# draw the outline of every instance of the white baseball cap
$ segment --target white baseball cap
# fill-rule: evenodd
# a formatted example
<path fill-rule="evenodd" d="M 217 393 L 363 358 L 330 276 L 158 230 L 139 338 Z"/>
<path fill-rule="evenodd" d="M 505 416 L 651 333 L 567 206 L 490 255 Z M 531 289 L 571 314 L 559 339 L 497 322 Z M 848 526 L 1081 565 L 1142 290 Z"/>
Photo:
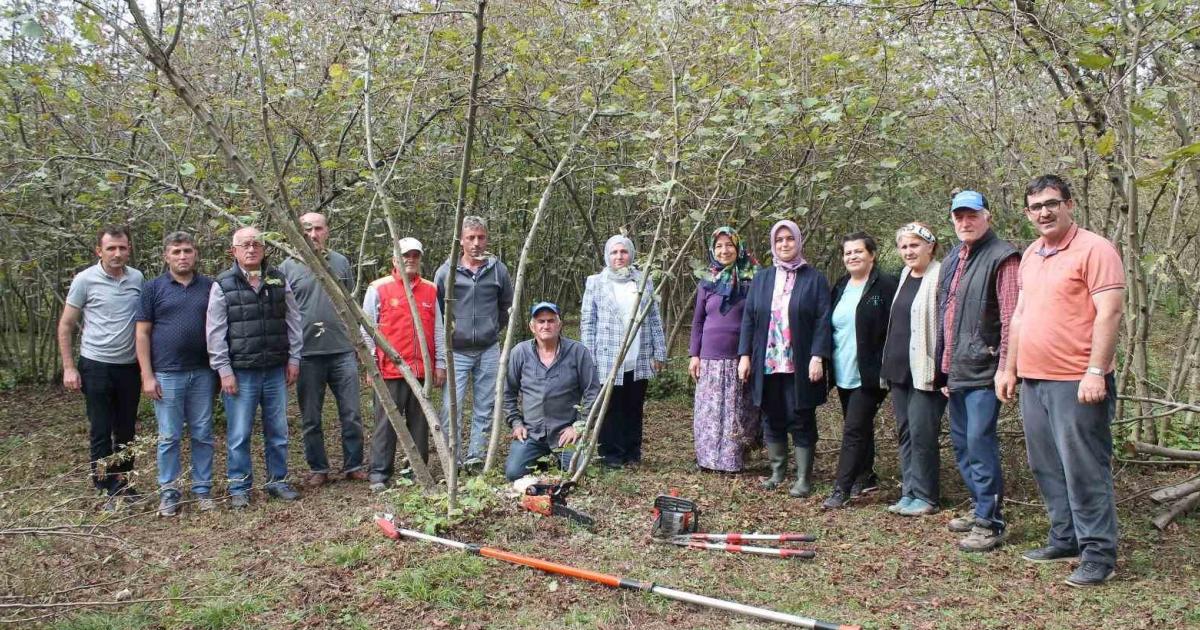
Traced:
<path fill-rule="evenodd" d="M 399 240 L 398 245 L 399 253 L 402 255 L 414 250 L 423 254 L 423 247 L 420 241 L 411 237 L 406 237 Z"/>

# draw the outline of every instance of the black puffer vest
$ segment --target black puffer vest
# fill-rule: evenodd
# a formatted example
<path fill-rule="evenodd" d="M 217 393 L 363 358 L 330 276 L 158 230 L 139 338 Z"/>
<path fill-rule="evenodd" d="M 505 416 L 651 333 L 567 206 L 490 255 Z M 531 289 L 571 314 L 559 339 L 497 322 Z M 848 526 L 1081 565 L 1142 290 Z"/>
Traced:
<path fill-rule="evenodd" d="M 236 265 L 218 276 L 216 280 L 225 295 L 228 318 L 227 339 L 231 364 L 234 369 L 258 369 L 278 367 L 286 364 L 289 358 L 289 343 L 286 320 L 287 308 L 285 297 L 284 276 L 273 268 L 264 268 L 262 276 L 263 285 L 257 294 L 250 285 L 243 272 Z"/>
<path fill-rule="evenodd" d="M 950 363 L 950 372 L 946 377 L 948 386 L 953 389 L 991 386 L 998 367 L 1001 336 L 1000 310 L 997 295 L 997 271 L 1002 262 L 1019 254 L 1015 248 L 989 230 L 971 249 L 965 262 L 966 267 L 959 282 L 954 320 L 953 352 Z M 943 261 L 939 282 L 939 334 L 944 328 L 944 319 L 950 297 L 950 287 L 959 262 L 960 243 L 951 249 Z M 951 343 L 951 339 L 940 339 L 938 357 L 939 371 L 944 344 Z"/>

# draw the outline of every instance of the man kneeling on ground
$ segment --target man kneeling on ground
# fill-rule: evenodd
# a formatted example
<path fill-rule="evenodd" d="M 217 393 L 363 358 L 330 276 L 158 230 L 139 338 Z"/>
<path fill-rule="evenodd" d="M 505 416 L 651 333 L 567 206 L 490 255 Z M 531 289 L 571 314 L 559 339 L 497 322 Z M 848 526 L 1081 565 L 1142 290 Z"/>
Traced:
<path fill-rule="evenodd" d="M 552 453 L 554 449 L 575 445 L 582 427 L 576 426 L 579 415 L 577 408 L 589 409 L 598 395 L 600 388 L 593 357 L 583 344 L 561 336 L 562 323 L 559 308 L 551 302 L 539 302 L 532 307 L 530 325 L 534 338 L 516 345 L 509 358 L 504 399 L 504 411 L 514 439 L 505 466 L 505 475 L 510 482 L 527 475 L 537 460 Z M 569 449 L 560 453 L 558 461 L 563 470 L 569 466 L 574 451 Z M 518 407 L 518 394 L 522 403 Z"/>

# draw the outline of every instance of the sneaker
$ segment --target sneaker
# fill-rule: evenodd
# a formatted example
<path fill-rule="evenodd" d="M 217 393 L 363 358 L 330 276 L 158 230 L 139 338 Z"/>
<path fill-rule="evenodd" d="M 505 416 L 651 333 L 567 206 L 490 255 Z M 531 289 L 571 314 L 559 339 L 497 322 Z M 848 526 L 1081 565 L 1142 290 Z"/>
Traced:
<path fill-rule="evenodd" d="M 286 482 L 271 484 L 266 487 L 266 491 L 270 497 L 289 502 L 299 500 L 300 494 Z"/>
<path fill-rule="evenodd" d="M 849 503 L 850 499 L 845 493 L 840 490 L 835 489 L 822 505 L 822 509 L 827 510 L 831 510 L 844 508 Z"/>
<path fill-rule="evenodd" d="M 916 517 L 923 516 L 935 513 L 939 509 L 935 505 L 920 499 L 913 499 L 908 505 L 896 513 L 906 517 Z"/>
<path fill-rule="evenodd" d="M 305 487 L 312 488 L 316 488 L 326 484 L 328 481 L 328 474 L 321 472 L 311 472 L 306 474 L 302 482 Z"/>
<path fill-rule="evenodd" d="M 250 503 L 249 494 L 232 494 L 230 500 L 230 508 L 233 510 L 241 510 L 249 507 Z"/>
<path fill-rule="evenodd" d="M 484 460 L 479 457 L 469 457 L 465 460 L 464 460 L 462 465 L 464 472 L 473 473 L 483 467 Z"/>
<path fill-rule="evenodd" d="M 947 527 L 950 532 L 957 533 L 967 533 L 971 531 L 975 525 L 975 518 L 972 513 L 967 515 L 953 518 L 947 523 Z"/>
<path fill-rule="evenodd" d="M 986 552 L 994 550 L 1003 544 L 1006 538 L 1007 534 L 1006 530 L 995 530 L 991 528 L 979 525 L 974 525 L 967 537 L 961 540 L 957 545 L 961 550 L 971 552 Z"/>
<path fill-rule="evenodd" d="M 1047 563 L 1073 561 L 1078 560 L 1080 556 L 1078 549 L 1069 549 L 1052 546 L 1047 546 L 1026 551 L 1021 556 L 1024 560 L 1035 563 Z"/>
<path fill-rule="evenodd" d="M 896 503 L 887 507 L 887 511 L 891 513 L 898 513 L 903 509 L 907 507 L 912 503 L 914 499 L 908 496 L 902 496 Z"/>
<path fill-rule="evenodd" d="M 1084 561 L 1065 581 L 1066 584 L 1075 587 L 1087 587 L 1098 586 L 1103 584 L 1115 576 L 1115 568 L 1098 562 L 1090 561 Z"/>
<path fill-rule="evenodd" d="M 181 495 L 177 490 L 171 489 L 162 490 L 160 501 L 158 508 L 158 515 L 161 517 L 175 517 L 178 513 Z"/>
<path fill-rule="evenodd" d="M 368 487 L 369 491 L 373 493 L 378 493 L 384 491 L 387 487 L 387 483 L 376 481 L 378 482 L 372 482 Z"/>
<path fill-rule="evenodd" d="M 368 480 L 368 474 L 365 470 L 360 469 L 345 473 L 345 479 L 351 481 L 364 481 Z"/>
<path fill-rule="evenodd" d="M 200 512 L 208 512 L 213 510 L 217 507 L 215 502 L 208 493 L 194 494 L 197 508 Z"/>

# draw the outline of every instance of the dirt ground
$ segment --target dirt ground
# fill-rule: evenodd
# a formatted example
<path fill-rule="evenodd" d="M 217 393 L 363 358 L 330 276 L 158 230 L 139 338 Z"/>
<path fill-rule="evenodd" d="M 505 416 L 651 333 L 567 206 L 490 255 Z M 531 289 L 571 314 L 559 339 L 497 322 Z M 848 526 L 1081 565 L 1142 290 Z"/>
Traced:
<path fill-rule="evenodd" d="M 1162 533 L 1149 524 L 1155 509 L 1137 492 L 1196 474 L 1194 469 L 1116 465 L 1122 536 L 1117 578 L 1103 589 L 1077 590 L 1062 583 L 1072 567 L 1022 562 L 1020 552 L 1043 543 L 1047 522 L 1024 460 L 1019 422 L 1008 411 L 1003 422 L 1009 545 L 988 555 L 969 555 L 957 551 L 944 523 L 967 504 L 948 446 L 944 444 L 942 479 L 948 509 L 922 519 L 903 519 L 883 511 L 898 496 L 895 448 L 890 413 L 879 414 L 877 471 L 884 480 L 881 491 L 834 513 L 820 510 L 836 461 L 839 416 L 831 405 L 823 409 L 817 495 L 801 500 L 758 488 L 765 467 L 761 454 L 754 454 L 745 473 L 732 475 L 697 472 L 693 465 L 690 400 L 676 399 L 648 403 L 644 465 L 636 469 L 590 474 L 570 503 L 597 518 L 595 532 L 519 510 L 504 496 L 443 535 L 817 619 L 876 628 L 984 627 L 989 628 L 1200 627 L 1200 523 L 1195 515 Z M 416 542 L 395 542 L 380 535 L 370 517 L 413 502 L 406 488 L 372 496 L 364 483 L 338 481 L 285 505 L 256 492 L 251 508 L 238 514 L 222 508 L 203 515 L 187 505 L 177 519 L 157 518 L 153 501 L 104 515 L 87 479 L 87 427 L 81 398 L 50 387 L 0 393 L 0 621 L 14 626 L 71 629 L 203 628 L 759 628 L 770 624 L 629 591 L 617 591 Z M 648 542 L 652 498 L 670 487 L 701 503 L 705 531 L 803 531 L 817 535 L 815 560 L 779 559 L 668 547 Z M 143 490 L 154 490 L 153 414 L 143 403 L 135 480 Z M 293 404 L 290 464 L 294 475 L 305 469 Z M 216 495 L 224 493 L 223 425 L 217 431 Z M 330 412 L 326 425 L 327 446 L 335 468 L 342 456 Z M 256 475 L 262 479 L 261 443 L 255 443 Z"/>

